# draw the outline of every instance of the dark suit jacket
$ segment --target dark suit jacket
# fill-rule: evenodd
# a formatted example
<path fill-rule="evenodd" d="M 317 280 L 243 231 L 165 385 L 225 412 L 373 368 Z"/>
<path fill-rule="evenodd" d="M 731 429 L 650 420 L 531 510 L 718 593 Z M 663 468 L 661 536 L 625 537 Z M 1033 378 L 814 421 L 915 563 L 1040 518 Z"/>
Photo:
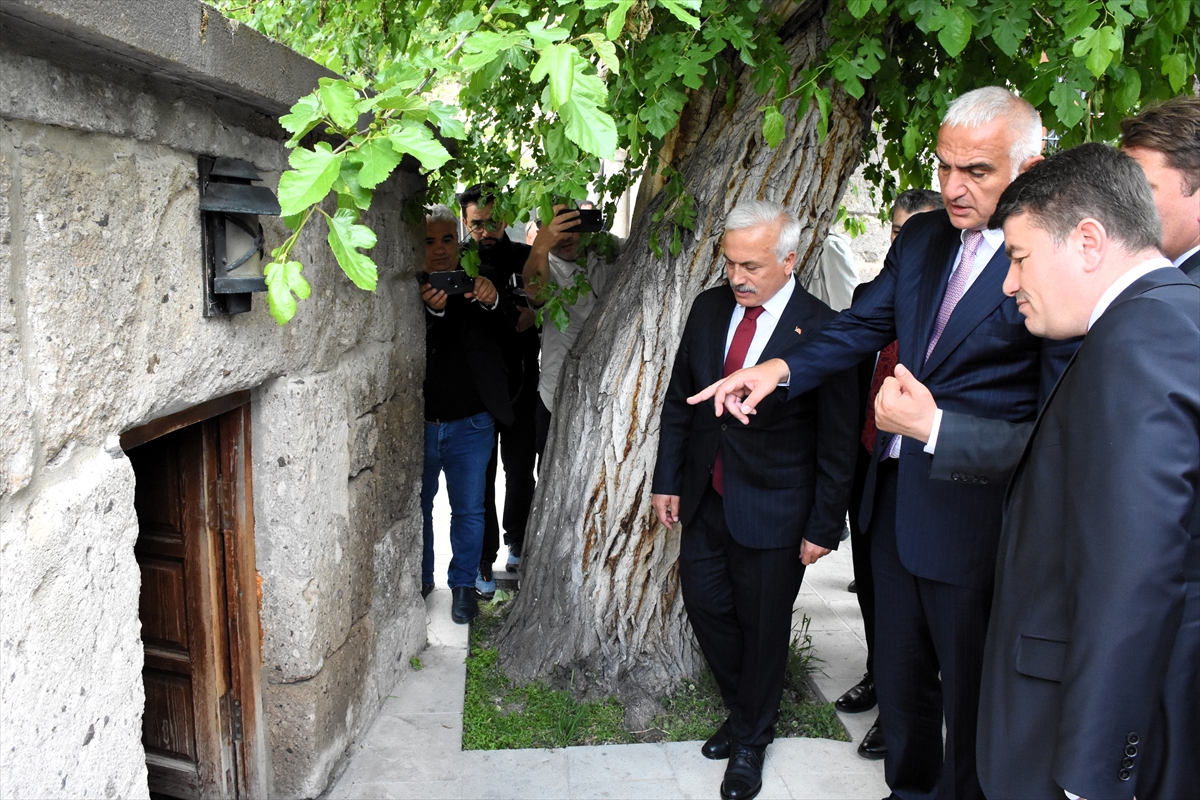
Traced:
<path fill-rule="evenodd" d="M 510 400 L 508 371 L 501 343 L 513 323 L 502 307 L 504 301 L 503 290 L 499 289 L 500 302 L 494 310 L 485 308 L 478 303 L 459 296 L 449 296 L 442 316 L 433 315 L 424 304 L 427 336 L 437 328 L 459 337 L 476 390 L 486 409 L 500 425 L 511 425 L 514 418 Z M 484 265 L 479 274 L 496 284 L 497 276 Z M 427 343 L 426 358 L 430 357 Z"/>
<path fill-rule="evenodd" d="M 783 356 L 791 370 L 790 395 L 806 392 L 829 375 L 849 368 L 895 339 L 899 341 L 899 360 L 926 385 L 943 411 L 1015 424 L 1029 423 L 1075 347 L 1071 343 L 1045 342 L 1029 333 L 1015 303 L 1001 289 L 1010 262 L 1002 251 L 996 253 L 958 303 L 928 361 L 923 360 L 962 237 L 944 210 L 915 215 L 907 222 L 886 257 L 884 269 L 854 304 L 809 341 L 792 347 Z M 992 586 L 1004 480 L 937 480 L 931 474 L 933 457 L 923 451 L 923 443 L 905 437 L 899 464 L 896 518 L 897 547 L 904 566 L 915 575 L 959 586 L 987 590 Z M 867 480 L 860 523 L 865 529 L 870 519 L 878 461 L 873 461 Z M 985 458 L 995 443 L 982 440 L 967 443 Z M 891 438 L 881 432 L 875 452 Z M 944 430 L 939 435 L 938 449 L 945 445 Z"/>
<path fill-rule="evenodd" d="M 724 347 L 736 302 L 729 286 L 720 286 L 700 294 L 692 306 L 675 359 L 661 417 L 659 445 L 652 492 L 681 496 L 681 520 L 686 532 L 709 482 L 719 446 L 722 458 L 725 514 L 732 537 L 746 547 L 764 549 L 798 545 L 801 539 L 835 550 L 843 530 L 856 449 L 856 380 L 852 371 L 837 376 L 791 403 L 785 402 L 785 390 L 779 389 L 761 404 L 749 425 L 742 425 L 727 414 L 717 419 L 710 405 L 689 406 L 685 399 L 723 376 Z M 793 339 L 810 336 L 835 313 L 796 283 L 794 292 L 760 360 L 777 356 Z"/>
<path fill-rule="evenodd" d="M 1200 284 L 1200 250 L 1180 265 L 1180 269 L 1195 283 Z"/>
<path fill-rule="evenodd" d="M 979 777 L 988 798 L 1062 798 L 1061 787 L 1089 798 L 1183 798 L 1200 793 L 1200 511 L 1196 499 L 1200 474 L 1200 289 L 1169 268 L 1145 275 L 1122 293 L 1092 328 L 1039 417 L 1007 493 L 993 605 L 985 653 L 978 735 Z"/>

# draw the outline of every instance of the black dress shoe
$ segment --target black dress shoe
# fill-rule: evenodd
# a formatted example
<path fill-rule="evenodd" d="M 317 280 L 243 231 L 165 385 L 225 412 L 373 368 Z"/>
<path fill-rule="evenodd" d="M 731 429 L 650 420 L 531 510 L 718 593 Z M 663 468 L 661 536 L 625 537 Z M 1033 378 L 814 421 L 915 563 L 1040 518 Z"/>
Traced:
<path fill-rule="evenodd" d="M 731 732 L 728 718 L 702 746 L 701 751 L 704 757 L 714 760 L 723 760 L 729 758 L 731 747 Z"/>
<path fill-rule="evenodd" d="M 845 713 L 859 713 L 867 711 L 876 706 L 877 701 L 874 681 L 870 673 L 864 675 L 864 679 L 845 693 L 835 701 L 836 709 Z"/>
<path fill-rule="evenodd" d="M 720 795 L 723 800 L 750 800 L 758 794 L 762 786 L 763 752 L 739 745 L 733 747 L 730 758 L 720 790 Z"/>
<path fill-rule="evenodd" d="M 857 749 L 858 754 L 864 758 L 871 760 L 880 760 L 885 758 L 887 749 L 881 729 L 878 717 L 875 722 L 870 728 Z"/>
<path fill-rule="evenodd" d="M 478 607 L 475 586 L 469 587 L 456 587 L 452 589 L 453 600 L 451 612 L 452 621 L 459 624 L 466 624 L 478 614 Z"/>
<path fill-rule="evenodd" d="M 435 589 L 435 584 L 422 584 L 421 595 L 423 599 L 427 598 Z"/>
<path fill-rule="evenodd" d="M 852 580 L 847 587 L 847 591 L 851 593 L 857 593 L 857 589 L 856 580 Z"/>

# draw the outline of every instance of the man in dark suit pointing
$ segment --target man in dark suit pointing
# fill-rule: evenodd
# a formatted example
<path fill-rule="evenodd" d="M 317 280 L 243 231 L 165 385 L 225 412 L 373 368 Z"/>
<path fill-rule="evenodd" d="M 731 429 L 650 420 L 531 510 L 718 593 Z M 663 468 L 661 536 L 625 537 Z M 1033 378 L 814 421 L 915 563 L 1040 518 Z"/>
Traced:
<path fill-rule="evenodd" d="M 1004 288 L 1016 300 L 1031 333 L 1056 339 L 1087 335 L 1037 420 L 1006 495 L 993 610 L 987 640 L 979 725 L 979 775 L 988 798 L 1062 798 L 1064 790 L 1088 798 L 1183 798 L 1200 793 L 1200 479 L 1200 291 L 1160 253 L 1161 229 L 1150 188 L 1134 160 L 1105 145 L 1089 144 L 1056 155 L 1015 181 L 1002 196 L 991 224 L 1002 225 L 1012 262 Z"/>
<path fill-rule="evenodd" d="M 813 338 L 690 399 L 697 402 L 712 395 L 739 420 L 781 381 L 789 380 L 789 395 L 802 392 L 896 340 L 901 368 L 924 384 L 936 402 L 934 412 L 916 419 L 893 420 L 877 413 L 879 432 L 859 518 L 871 542 L 876 594 L 875 674 L 886 749 L 885 778 L 899 798 L 982 798 L 975 765 L 978 696 L 984 640 L 991 601 L 1004 481 L 968 470 L 939 474 L 939 457 L 945 449 L 986 464 L 1016 436 L 1023 436 L 1065 360 L 1071 344 L 1046 343 L 1026 331 L 1015 302 L 1001 292 L 1009 261 L 1003 252 L 1003 232 L 986 226 L 1001 192 L 1017 175 L 1041 159 L 1041 119 L 1027 102 L 996 86 L 967 93 L 950 104 L 937 137 L 938 174 L 946 210 L 915 215 L 907 222 L 888 253 L 882 273 L 850 307 Z"/>
<path fill-rule="evenodd" d="M 727 217 L 723 252 L 729 284 L 708 290 L 695 299 L 677 352 L 662 414 L 652 501 L 658 520 L 667 527 L 683 522 L 678 570 L 689 619 L 729 711 L 729 718 L 701 749 L 706 758 L 730 758 L 720 792 L 726 800 L 747 800 L 760 791 L 763 756 L 777 719 L 791 633 L 792 608 L 805 568 L 838 545 L 848 502 L 857 432 L 855 374 L 849 370 L 787 404 L 785 388 L 766 398 L 751 425 L 718 418 L 687 403 L 688 396 L 734 370 L 774 357 L 796 340 L 813 335 L 835 313 L 800 287 L 792 274 L 801 227 L 795 216 L 779 205 L 761 200 L 740 203 Z"/>

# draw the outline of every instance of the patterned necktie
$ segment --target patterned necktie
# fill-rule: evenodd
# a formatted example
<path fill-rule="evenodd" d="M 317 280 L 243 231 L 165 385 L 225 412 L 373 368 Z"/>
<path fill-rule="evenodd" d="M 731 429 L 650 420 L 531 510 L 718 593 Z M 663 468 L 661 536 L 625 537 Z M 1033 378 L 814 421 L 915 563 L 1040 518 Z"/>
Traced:
<path fill-rule="evenodd" d="M 966 286 L 973 271 L 977 252 L 984 237 L 980 231 L 968 230 L 965 236 L 962 255 L 960 262 L 949 282 L 925 356 L 925 362 L 929 359 L 939 340 L 953 311 L 965 292 Z"/>
<path fill-rule="evenodd" d="M 925 355 L 926 363 L 935 348 L 956 306 L 965 292 L 968 281 L 974 269 L 977 251 L 983 239 L 982 232 L 970 230 L 965 234 L 961 259 L 948 284 Z M 900 450 L 901 436 L 893 436 L 883 458 L 898 458 Z"/>
<path fill-rule="evenodd" d="M 738 324 L 723 365 L 723 376 L 727 377 L 743 367 L 750 346 L 756 331 L 756 320 L 763 312 L 763 306 L 745 308 L 742 320 Z M 723 473 L 720 452 L 719 448 L 713 465 L 712 484 L 717 493 L 723 496 Z"/>

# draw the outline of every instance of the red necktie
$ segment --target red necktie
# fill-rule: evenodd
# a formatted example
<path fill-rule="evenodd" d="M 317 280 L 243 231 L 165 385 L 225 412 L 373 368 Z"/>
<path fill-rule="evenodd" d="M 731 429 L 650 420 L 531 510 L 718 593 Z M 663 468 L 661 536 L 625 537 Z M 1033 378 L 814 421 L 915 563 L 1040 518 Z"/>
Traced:
<path fill-rule="evenodd" d="M 748 351 L 756 330 L 756 321 L 763 311 L 763 306 L 746 308 L 742 319 L 738 324 L 724 362 L 723 377 L 727 377 L 743 367 Z M 714 489 L 723 496 L 723 472 L 719 448 L 713 465 L 712 482 Z"/>
<path fill-rule="evenodd" d="M 869 453 L 873 453 L 878 433 L 875 416 L 875 400 L 886 377 L 892 376 L 898 360 L 898 341 L 893 341 L 880 352 L 869 390 L 866 409 L 865 420 L 861 438 L 862 443 Z"/>

